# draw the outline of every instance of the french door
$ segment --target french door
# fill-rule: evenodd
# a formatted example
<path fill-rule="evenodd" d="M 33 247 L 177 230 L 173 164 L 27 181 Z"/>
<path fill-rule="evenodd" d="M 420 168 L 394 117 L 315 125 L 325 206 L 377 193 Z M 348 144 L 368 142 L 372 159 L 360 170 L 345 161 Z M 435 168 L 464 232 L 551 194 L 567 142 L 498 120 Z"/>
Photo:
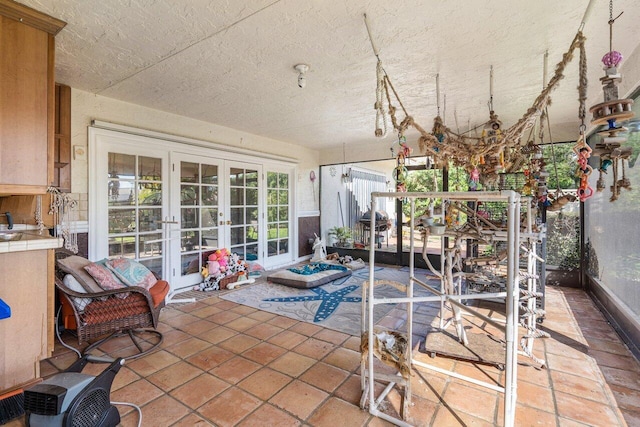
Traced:
<path fill-rule="evenodd" d="M 193 285 L 202 281 L 200 273 L 205 263 L 207 253 L 215 249 L 226 248 L 248 261 L 257 261 L 260 257 L 260 196 L 261 166 L 185 154 L 173 153 L 171 157 L 172 165 L 171 169 L 172 195 L 170 203 L 171 207 L 171 220 L 167 222 L 169 231 L 172 286 L 177 289 Z"/>
<path fill-rule="evenodd" d="M 174 291 L 202 282 L 201 271 L 207 252 L 225 247 L 247 261 L 256 262 L 265 268 L 291 263 L 295 256 L 292 250 L 295 237 L 293 204 L 295 166 L 276 161 L 266 162 L 245 155 L 246 161 L 239 162 L 237 154 L 107 130 L 90 128 L 89 195 L 89 257 L 94 260 L 121 256 L 137 260 L 169 281 Z"/>

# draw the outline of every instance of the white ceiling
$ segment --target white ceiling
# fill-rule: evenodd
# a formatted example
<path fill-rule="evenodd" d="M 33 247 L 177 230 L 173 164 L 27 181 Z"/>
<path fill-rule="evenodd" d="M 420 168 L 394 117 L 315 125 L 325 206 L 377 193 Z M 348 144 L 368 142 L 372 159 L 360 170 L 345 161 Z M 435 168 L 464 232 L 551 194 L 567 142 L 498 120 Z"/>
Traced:
<path fill-rule="evenodd" d="M 374 140 L 376 62 L 362 16 L 366 13 L 384 66 L 407 109 L 423 127 L 430 128 L 436 112 L 436 73 L 440 74 L 441 110 L 446 108 L 445 121 L 449 127 L 463 131 L 488 120 L 489 68 L 494 67 L 494 108 L 506 127 L 511 125 L 528 109 L 542 88 L 543 54 L 549 50 L 549 77 L 574 38 L 589 1 L 585 0 L 472 0 L 462 1 L 392 0 L 177 0 L 18 0 L 68 23 L 57 37 L 56 80 L 85 91 L 317 149 L 348 146 Z M 608 0 L 596 0 L 585 28 L 589 74 L 589 99 L 592 104 L 602 100 L 599 78 L 603 75 L 600 59 L 608 49 Z M 577 131 L 578 52 L 558 90 L 553 93 L 550 111 L 554 141 L 575 139 Z M 635 26 L 640 20 L 640 6 L 636 0 L 615 0 L 614 14 L 625 11 L 614 27 L 614 48 L 629 57 L 640 41 Z M 306 88 L 299 89 L 294 65 L 302 62 L 310 65 Z"/>

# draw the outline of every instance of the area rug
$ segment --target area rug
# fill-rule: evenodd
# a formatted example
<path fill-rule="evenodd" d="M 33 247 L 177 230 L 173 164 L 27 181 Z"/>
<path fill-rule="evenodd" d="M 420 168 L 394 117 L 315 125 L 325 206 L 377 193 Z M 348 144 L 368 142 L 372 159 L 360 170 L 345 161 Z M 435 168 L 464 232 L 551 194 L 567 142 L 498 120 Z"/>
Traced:
<path fill-rule="evenodd" d="M 327 328 L 356 336 L 360 335 L 361 325 L 362 283 L 369 279 L 369 267 L 354 271 L 351 276 L 339 279 L 316 288 L 308 289 L 297 289 L 273 283 L 260 283 L 242 288 L 220 296 L 220 298 L 298 320 L 315 324 Z M 409 278 L 408 271 L 402 271 L 396 268 L 376 267 L 374 278 L 378 280 L 391 280 L 407 284 Z M 401 297 L 405 295 L 390 285 L 382 285 L 375 288 L 376 298 L 387 297 Z M 375 306 L 374 319 L 376 323 L 394 308 L 394 304 L 384 304 Z M 430 285 L 439 286 L 439 282 L 430 280 Z M 422 291 L 414 289 L 414 294 L 418 294 Z M 424 274 L 418 277 L 425 278 Z"/>

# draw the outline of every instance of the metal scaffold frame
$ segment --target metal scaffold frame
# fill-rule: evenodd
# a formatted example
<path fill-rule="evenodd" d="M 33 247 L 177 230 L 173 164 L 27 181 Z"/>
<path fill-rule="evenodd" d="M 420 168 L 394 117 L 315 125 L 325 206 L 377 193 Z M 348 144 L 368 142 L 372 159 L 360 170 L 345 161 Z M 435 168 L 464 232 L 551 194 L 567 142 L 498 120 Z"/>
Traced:
<path fill-rule="evenodd" d="M 376 305 L 407 303 L 407 361 L 412 365 L 431 370 L 479 385 L 504 394 L 504 426 L 510 427 L 514 426 L 517 395 L 517 374 L 519 305 L 519 256 L 521 247 L 520 238 L 520 218 L 521 196 L 513 190 L 486 192 L 375 192 L 371 194 L 371 211 L 376 212 L 377 198 L 403 198 L 409 200 L 411 209 L 410 213 L 411 253 L 414 253 L 415 199 L 436 198 L 453 201 L 496 201 L 507 202 L 507 213 L 506 232 L 507 256 L 506 265 L 507 275 L 505 292 L 483 293 L 472 295 L 463 295 L 459 293 L 448 293 L 435 289 L 415 277 L 415 264 L 413 255 L 409 257 L 409 283 L 406 287 L 406 297 L 375 298 L 375 245 L 370 246 L 369 278 L 367 286 L 363 286 L 363 336 L 367 336 L 367 354 L 363 361 L 362 381 L 363 395 L 361 406 L 367 401 L 369 413 L 400 426 L 410 426 L 406 422 L 384 413 L 377 407 L 396 384 L 405 385 L 405 400 L 410 399 L 410 380 L 382 374 L 376 377 L 374 363 L 374 330 L 374 309 Z M 485 321 L 505 334 L 505 381 L 503 386 L 488 383 L 428 364 L 414 359 L 412 354 L 413 346 L 413 304 L 421 302 L 440 302 L 442 307 L 446 302 L 458 313 L 462 310 Z M 499 322 L 463 304 L 460 300 L 481 300 L 505 297 L 506 315 L 504 323 Z M 375 395 L 375 379 L 390 382 L 377 398 Z M 433 296 L 424 296 L 414 297 L 414 283 L 434 294 Z M 372 215 L 371 231 L 375 229 L 375 216 Z M 458 328 L 464 336 L 464 328 Z"/>

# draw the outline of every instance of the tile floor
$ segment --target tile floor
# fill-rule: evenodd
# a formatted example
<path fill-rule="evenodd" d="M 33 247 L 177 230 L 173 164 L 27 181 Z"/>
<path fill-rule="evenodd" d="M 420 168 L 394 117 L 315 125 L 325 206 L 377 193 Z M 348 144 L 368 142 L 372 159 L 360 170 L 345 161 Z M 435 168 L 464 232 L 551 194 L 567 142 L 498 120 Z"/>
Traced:
<path fill-rule="evenodd" d="M 142 408 L 144 426 L 381 426 L 390 424 L 360 409 L 360 338 L 348 335 L 233 303 L 213 296 L 194 303 L 162 309 L 160 330 L 165 334 L 161 350 L 125 364 L 116 377 L 112 389 L 112 401 L 134 402 Z M 534 353 L 547 360 L 548 369 L 519 364 L 518 374 L 516 426 L 640 426 L 640 366 L 584 292 L 568 288 L 547 288 L 547 314 L 543 327 L 552 337 L 535 341 Z M 502 398 L 499 393 L 431 371 L 414 369 L 412 377 L 413 398 L 407 421 L 418 426 L 490 426 L 503 424 Z M 494 367 L 414 352 L 414 358 L 485 381 L 501 382 L 504 373 Z M 42 362 L 42 376 L 50 376 L 75 361 L 75 355 L 58 345 L 53 357 Z M 393 390 L 383 405 L 385 412 L 397 416 L 401 401 L 401 390 Z M 123 426 L 137 426 L 138 413 L 130 407 L 119 406 Z M 383 321 L 396 326 L 402 322 L 404 312 L 396 309 Z M 8 423 L 12 427 L 24 425 L 23 419 Z M 423 314 L 433 313 L 434 308 L 426 307 Z"/>

